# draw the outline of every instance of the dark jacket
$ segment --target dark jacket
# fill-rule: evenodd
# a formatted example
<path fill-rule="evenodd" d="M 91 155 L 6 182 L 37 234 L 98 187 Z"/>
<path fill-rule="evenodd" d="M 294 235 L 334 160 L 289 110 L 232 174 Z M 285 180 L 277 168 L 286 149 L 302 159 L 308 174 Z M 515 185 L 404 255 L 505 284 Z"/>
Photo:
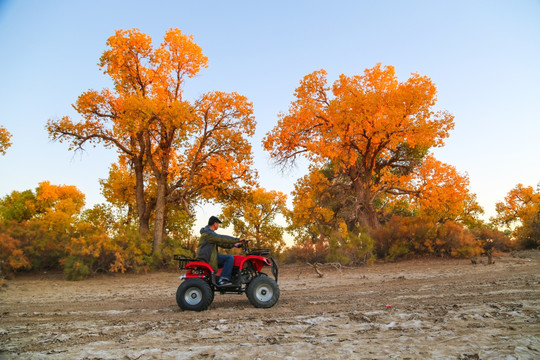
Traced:
<path fill-rule="evenodd" d="M 209 227 L 211 226 L 206 226 L 200 230 L 201 236 L 199 241 L 198 250 L 198 257 L 203 260 L 210 264 L 213 269 L 216 270 L 218 269 L 218 246 L 225 248 L 231 248 L 240 241 L 240 239 L 232 236 L 218 234 Z"/>

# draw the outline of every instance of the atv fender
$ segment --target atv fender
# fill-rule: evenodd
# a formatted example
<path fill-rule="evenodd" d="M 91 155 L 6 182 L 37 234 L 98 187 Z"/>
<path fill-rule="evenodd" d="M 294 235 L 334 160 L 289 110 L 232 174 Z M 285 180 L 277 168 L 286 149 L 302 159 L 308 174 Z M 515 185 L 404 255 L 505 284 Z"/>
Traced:
<path fill-rule="evenodd" d="M 272 266 L 272 263 L 266 258 L 262 256 L 250 255 L 243 257 L 242 258 L 239 265 L 239 269 L 243 269 L 246 262 L 251 262 L 256 271 L 261 271 L 261 269 L 265 266 Z"/>

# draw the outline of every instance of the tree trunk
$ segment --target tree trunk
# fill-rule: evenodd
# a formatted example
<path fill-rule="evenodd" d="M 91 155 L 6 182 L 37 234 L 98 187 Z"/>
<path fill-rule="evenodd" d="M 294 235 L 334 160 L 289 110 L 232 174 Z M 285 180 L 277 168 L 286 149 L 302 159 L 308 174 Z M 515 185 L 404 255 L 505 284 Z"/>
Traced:
<path fill-rule="evenodd" d="M 157 195 L 155 211 L 155 219 L 153 239 L 153 253 L 155 254 L 160 251 L 161 245 L 162 244 L 165 231 L 166 193 L 167 190 L 166 177 L 159 177 L 157 180 Z"/>
<path fill-rule="evenodd" d="M 368 203 L 364 208 L 363 215 L 364 218 L 369 231 L 377 229 L 381 226 L 380 225 L 377 215 L 376 211 L 374 208 L 372 203 Z"/>
<path fill-rule="evenodd" d="M 377 213 L 373 205 L 373 196 L 369 190 L 369 185 L 362 184 L 359 191 L 356 192 L 357 196 L 356 201 L 357 216 L 356 223 L 362 227 L 366 227 L 369 231 L 380 228 L 380 224 L 377 215 Z"/>
<path fill-rule="evenodd" d="M 261 241 L 260 236 L 261 238 L 260 232 L 258 227 L 256 227 L 256 246 L 257 248 L 261 248 L 262 247 L 261 245 Z"/>
<path fill-rule="evenodd" d="M 136 181 L 135 187 L 136 201 L 139 228 L 138 229 L 139 237 L 142 239 L 147 238 L 150 232 L 149 228 L 150 214 L 149 207 L 145 200 L 144 193 L 144 180 L 142 160 L 138 157 L 133 159 L 132 158 L 135 173 Z"/>
<path fill-rule="evenodd" d="M 139 217 L 139 224 L 138 233 L 140 238 L 143 239 L 148 237 L 150 232 L 149 223 L 149 217 Z"/>

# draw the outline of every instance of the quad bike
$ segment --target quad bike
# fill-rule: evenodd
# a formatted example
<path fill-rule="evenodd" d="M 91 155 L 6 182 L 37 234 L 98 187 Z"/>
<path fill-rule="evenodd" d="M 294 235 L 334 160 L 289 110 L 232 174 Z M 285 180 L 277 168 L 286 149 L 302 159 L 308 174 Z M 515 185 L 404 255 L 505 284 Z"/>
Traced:
<path fill-rule="evenodd" d="M 188 258 L 181 255 L 174 255 L 174 260 L 179 261 L 179 269 L 187 272 L 179 277 L 184 280 L 177 289 L 176 298 L 178 305 L 182 310 L 203 311 L 207 309 L 213 301 L 215 292 L 226 293 L 246 294 L 250 303 L 257 308 L 269 308 L 276 304 L 279 298 L 280 292 L 277 282 L 278 278 L 278 268 L 277 264 L 270 254 L 268 249 L 258 249 L 250 250 L 247 242 L 243 242 L 241 247 L 245 255 L 234 255 L 234 262 L 231 280 L 232 285 L 224 286 L 217 285 L 222 269 L 215 270 L 207 263 L 199 259 Z M 261 271 L 265 266 L 269 266 L 274 279 Z"/>

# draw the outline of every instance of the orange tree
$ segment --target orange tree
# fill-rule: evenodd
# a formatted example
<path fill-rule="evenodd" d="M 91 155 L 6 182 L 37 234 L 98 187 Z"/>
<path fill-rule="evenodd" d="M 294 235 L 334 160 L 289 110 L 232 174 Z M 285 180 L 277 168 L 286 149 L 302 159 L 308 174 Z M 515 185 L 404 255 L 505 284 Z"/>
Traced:
<path fill-rule="evenodd" d="M 494 224 L 498 226 L 502 226 L 509 230 L 513 229 L 512 233 L 523 248 L 537 248 L 540 244 L 540 184 L 536 192 L 532 186 L 526 186 L 519 184 L 510 190 L 503 202 L 496 203 L 496 207 L 497 215 L 491 219 Z"/>
<path fill-rule="evenodd" d="M 102 143 L 105 147 L 116 148 L 119 153 L 119 162 L 110 175 L 119 181 L 119 170 L 126 172 L 133 178 L 135 203 L 140 238 L 144 238 L 151 233 L 150 219 L 154 220 L 153 233 L 153 252 L 158 255 L 167 229 L 167 204 L 180 203 L 186 213 L 190 213 L 195 203 L 201 199 L 224 199 L 231 190 L 251 181 L 253 177 L 251 146 L 246 137 L 253 135 L 255 126 L 252 105 L 245 97 L 236 93 L 210 92 L 192 103 L 182 98 L 182 88 L 186 79 L 195 76 L 201 68 L 207 67 L 207 58 L 191 36 L 187 36 L 177 29 L 168 30 L 161 45 L 154 48 L 150 37 L 137 29 L 116 31 L 107 41 L 108 48 L 101 57 L 100 66 L 114 82 L 114 90 L 106 89 L 99 92 L 90 90 L 80 95 L 74 107 L 83 118 L 77 122 L 66 116 L 58 120 L 48 120 L 47 128 L 52 140 L 67 141 L 71 144 L 70 149 L 80 149 L 89 144 Z"/>
<path fill-rule="evenodd" d="M 2 126 L 0 126 L 0 153 L 1 155 L 5 155 L 7 148 L 11 147 L 11 142 L 10 140 L 12 135 Z"/>
<path fill-rule="evenodd" d="M 328 196 L 335 198 L 336 192 L 348 195 L 347 203 L 338 201 L 349 230 L 357 227 L 378 228 L 377 203 L 386 195 L 418 195 L 421 191 L 413 179 L 415 171 L 422 165 L 430 148 L 441 146 L 453 126 L 453 116 L 446 111 L 435 112 L 433 108 L 436 101 L 436 88 L 429 78 L 414 73 L 406 82 L 399 82 L 392 66 L 383 67 L 379 64 L 372 68 L 365 70 L 364 75 L 350 76 L 341 75 L 330 88 L 327 83 L 325 70 L 316 71 L 304 77 L 295 92 L 296 100 L 292 102 L 288 112 L 280 115 L 278 125 L 265 136 L 264 146 L 276 162 L 284 166 L 291 164 L 300 156 L 304 156 L 312 163 L 312 172 L 326 167 L 328 186 L 334 189 Z"/>

